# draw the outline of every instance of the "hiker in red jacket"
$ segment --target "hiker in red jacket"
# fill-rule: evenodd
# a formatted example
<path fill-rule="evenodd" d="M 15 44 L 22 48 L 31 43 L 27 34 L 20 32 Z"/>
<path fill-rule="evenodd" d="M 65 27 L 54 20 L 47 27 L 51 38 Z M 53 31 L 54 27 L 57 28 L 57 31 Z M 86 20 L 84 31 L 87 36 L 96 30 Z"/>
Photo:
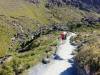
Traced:
<path fill-rule="evenodd" d="M 61 38 L 62 40 L 66 40 L 67 32 L 62 32 L 61 34 Z"/>
<path fill-rule="evenodd" d="M 65 42 L 63 41 L 66 40 L 67 34 L 67 33 L 68 32 L 62 32 L 60 35 L 61 43 Z"/>

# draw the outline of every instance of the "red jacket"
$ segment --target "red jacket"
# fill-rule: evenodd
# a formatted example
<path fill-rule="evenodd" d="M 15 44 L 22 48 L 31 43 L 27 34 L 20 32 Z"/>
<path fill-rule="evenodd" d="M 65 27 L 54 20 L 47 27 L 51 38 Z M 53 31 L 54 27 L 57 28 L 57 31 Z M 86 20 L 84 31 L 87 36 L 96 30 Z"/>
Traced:
<path fill-rule="evenodd" d="M 64 40 L 64 36 L 65 36 L 62 32 L 61 34 L 61 39 Z"/>

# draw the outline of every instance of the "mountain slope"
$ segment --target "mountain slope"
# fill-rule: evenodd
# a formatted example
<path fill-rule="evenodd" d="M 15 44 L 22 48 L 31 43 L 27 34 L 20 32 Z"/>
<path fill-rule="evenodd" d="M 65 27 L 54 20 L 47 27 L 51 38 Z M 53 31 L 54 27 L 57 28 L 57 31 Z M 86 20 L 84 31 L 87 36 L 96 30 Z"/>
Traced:
<path fill-rule="evenodd" d="M 74 10 L 74 8 L 66 7 L 62 8 L 58 8 L 50 9 L 50 10 L 46 8 L 45 7 L 45 1 L 42 0 L 39 4 L 34 4 L 33 2 L 26 0 L 28 1 L 22 0 L 1 0 L 0 3 L 0 40 L 1 38 L 0 43 L 1 44 L 3 45 L 0 47 L 1 55 L 2 57 L 2 51 L 4 51 L 3 53 L 5 54 L 5 50 L 9 51 L 7 50 L 11 48 L 13 49 L 17 47 L 14 47 L 17 45 L 19 40 L 22 42 L 23 42 L 23 39 L 27 38 L 25 36 L 24 38 L 20 40 L 19 38 L 18 40 L 18 37 L 27 35 L 30 35 L 31 32 L 35 30 L 34 29 L 44 24 L 52 23 L 57 22 L 59 23 L 64 21 L 65 23 L 67 19 L 68 20 L 80 20 L 80 17 L 81 19 L 83 15 L 82 15 L 84 12 L 77 9 L 78 10 Z M 11 41 L 14 40 L 15 37 L 16 38 L 14 42 Z M 66 15 L 63 15 L 64 14 Z M 75 18 L 77 19 L 74 19 Z"/>
<path fill-rule="evenodd" d="M 2 56 L 6 54 L 10 50 L 16 50 L 16 47 L 19 47 L 21 43 L 25 42 L 24 41 L 29 39 L 30 38 L 31 38 L 30 34 L 37 28 L 46 24 L 59 23 L 65 23 L 69 21 L 80 21 L 83 17 L 88 15 L 97 17 L 100 15 L 94 12 L 90 12 L 84 11 L 74 7 L 70 6 L 56 7 L 56 6 L 49 8 L 46 7 L 46 5 L 48 1 L 46 0 L 40 0 L 42 1 L 36 0 L 6 0 L 8 1 L 4 0 L 1 0 L 0 3 L 0 56 Z M 55 0 L 55 4 L 56 2 L 56 0 Z M 50 0 L 52 1 L 54 0 Z M 58 0 L 60 1 L 62 0 Z M 1 45 L 2 43 L 2 47 Z"/>
<path fill-rule="evenodd" d="M 28 41 L 32 38 L 32 32 L 38 29 L 39 27 L 53 24 L 67 24 L 67 22 L 71 22 L 69 23 L 76 22 L 80 22 L 82 18 L 87 17 L 85 16 L 94 17 L 100 17 L 100 14 L 90 11 L 92 12 L 85 11 L 75 7 L 71 5 L 64 5 L 60 7 L 53 5 L 49 7 L 48 6 L 48 0 L 0 0 L 0 58 L 2 58 L 6 56 L 6 55 L 10 55 L 15 58 L 17 62 L 16 63 L 20 64 L 26 67 L 30 67 L 25 65 L 31 64 L 29 63 L 33 64 L 33 58 L 35 63 L 36 63 L 37 59 L 42 56 L 43 53 L 45 52 L 44 49 L 46 49 L 48 45 L 50 45 L 53 40 L 58 36 L 58 34 L 53 38 L 47 38 L 52 40 L 45 40 L 45 38 L 41 39 L 36 43 L 35 42 L 36 47 L 42 41 L 43 43 L 41 47 L 41 45 L 37 48 L 32 48 L 32 52 L 31 50 L 25 53 L 18 53 L 17 50 L 22 44 L 27 42 Z M 68 1 L 66 0 L 50 0 L 55 2 L 55 5 L 57 2 L 55 1 Z M 33 50 L 36 50 L 36 52 L 35 52 L 37 55 L 34 54 Z M 12 66 L 12 61 L 10 64 L 11 68 Z M 34 41 L 33 40 L 32 44 L 34 45 Z M 11 71 L 9 72 L 12 72 L 12 68 L 10 69 Z M 53 35 L 54 36 L 52 33 L 50 36 Z M 21 62 L 25 62 L 25 64 L 23 63 Z M 48 37 L 50 37 L 49 36 L 45 36 Z M 1 69 L 0 72 L 2 71 L 3 72 Z M 42 54 L 40 54 L 41 52 Z M 17 67 L 19 67 L 18 65 Z M 7 69 L 9 68 L 5 68 Z M 8 71 L 10 70 L 6 70 Z M 16 59 L 17 58 L 19 59 Z M 31 62 L 28 62 L 29 61 Z"/>

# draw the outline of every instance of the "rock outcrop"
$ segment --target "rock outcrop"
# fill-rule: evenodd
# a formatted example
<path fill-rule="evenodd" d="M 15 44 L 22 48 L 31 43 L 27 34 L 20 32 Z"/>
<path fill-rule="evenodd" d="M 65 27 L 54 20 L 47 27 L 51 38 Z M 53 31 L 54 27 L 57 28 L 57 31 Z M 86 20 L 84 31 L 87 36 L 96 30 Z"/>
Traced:
<path fill-rule="evenodd" d="M 30 50 L 31 46 L 33 45 L 33 41 L 39 37 L 41 35 L 45 35 L 51 32 L 52 31 L 65 31 L 69 30 L 69 29 L 67 25 L 62 25 L 56 24 L 54 25 L 44 26 L 39 28 L 33 32 L 32 32 L 30 36 L 31 36 L 31 39 L 29 41 L 25 42 L 24 41 L 21 45 L 21 48 L 16 49 L 19 51 L 17 52 L 23 52 L 29 50 Z"/>
<path fill-rule="evenodd" d="M 12 56 L 10 55 L 5 55 L 4 57 L 0 57 L 0 65 L 6 62 L 11 60 L 12 58 Z"/>
<path fill-rule="evenodd" d="M 100 12 L 100 0 L 48 0 L 48 5 L 51 6 L 49 5 L 54 5 L 61 6 L 65 4 L 67 5 L 71 5 L 77 7 L 81 9 L 90 11 L 92 9 L 93 10 L 97 10 L 95 11 Z"/>
<path fill-rule="evenodd" d="M 36 4 L 40 2 L 39 0 L 27 0 L 30 2 Z"/>
<path fill-rule="evenodd" d="M 88 67 L 82 68 L 79 66 L 79 63 L 75 64 L 78 66 L 76 66 L 77 70 L 77 75 L 91 75 L 89 74 L 90 72 Z"/>

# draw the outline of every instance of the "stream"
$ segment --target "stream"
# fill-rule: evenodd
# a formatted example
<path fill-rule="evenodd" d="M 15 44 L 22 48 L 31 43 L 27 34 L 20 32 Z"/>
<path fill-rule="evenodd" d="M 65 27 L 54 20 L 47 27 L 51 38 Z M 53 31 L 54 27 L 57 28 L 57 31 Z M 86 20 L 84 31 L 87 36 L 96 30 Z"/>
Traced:
<path fill-rule="evenodd" d="M 70 40 L 71 37 L 77 35 L 73 33 L 70 33 L 68 37 L 67 36 L 66 40 L 62 41 L 65 43 L 61 43 L 61 40 L 59 45 L 58 43 L 57 50 L 57 51 L 55 55 L 51 58 L 50 63 L 46 64 L 42 64 L 42 63 L 39 64 L 34 67 L 33 67 L 30 69 L 29 70 L 28 75 L 77 75 L 77 71 L 75 65 L 76 67 L 73 57 L 75 56 L 71 54 L 73 53 L 72 52 L 76 49 L 76 46 L 71 45 Z"/>

